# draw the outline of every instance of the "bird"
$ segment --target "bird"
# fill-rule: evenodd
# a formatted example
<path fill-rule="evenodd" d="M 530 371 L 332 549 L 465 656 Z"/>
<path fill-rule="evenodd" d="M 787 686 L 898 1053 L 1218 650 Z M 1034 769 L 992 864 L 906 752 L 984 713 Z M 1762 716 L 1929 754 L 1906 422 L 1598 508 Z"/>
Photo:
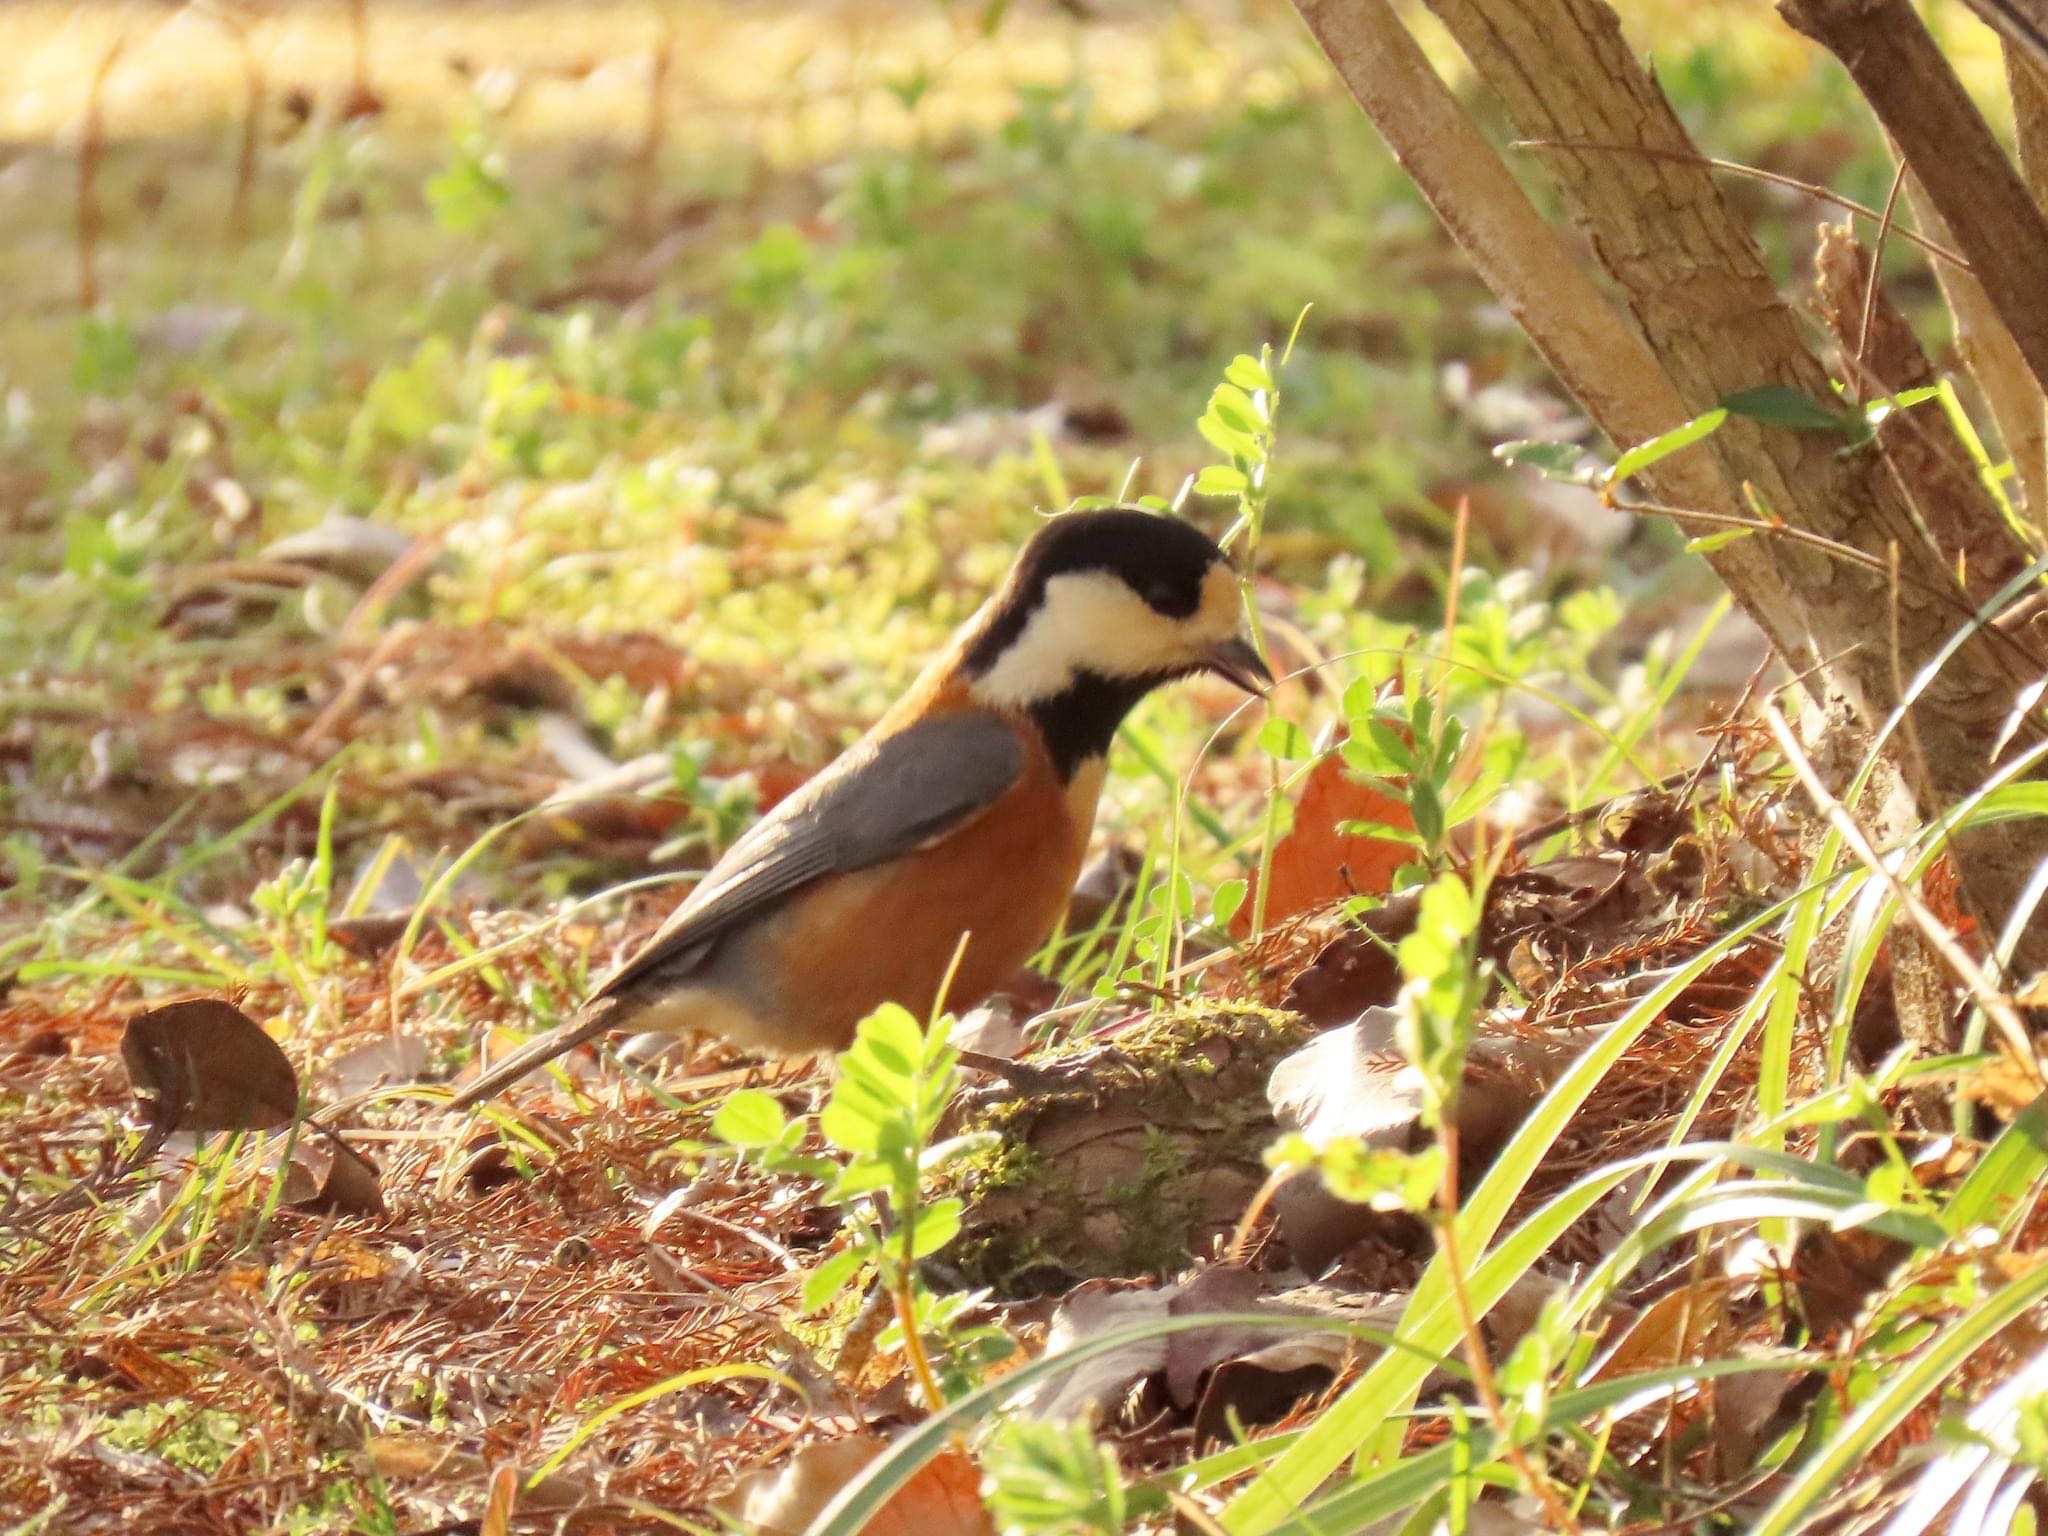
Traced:
<path fill-rule="evenodd" d="M 1240 576 L 1218 544 L 1189 521 L 1136 506 L 1113 506 L 1052 515 L 1024 543 L 1005 579 L 908 690 L 867 733 L 734 841 L 644 946 L 602 980 L 575 1016 L 495 1061 L 451 1097 L 454 1109 L 476 1106 L 587 1039 L 622 1030 L 710 1034 L 760 1056 L 799 1057 L 848 1048 L 863 1017 L 892 1001 L 921 1016 L 973 1007 L 1015 972 L 1046 939 L 1061 918 L 1090 841 L 1110 745 L 1125 715 L 1155 687 L 1200 673 L 1214 674 L 1257 696 L 1274 678 L 1246 634 Z"/>

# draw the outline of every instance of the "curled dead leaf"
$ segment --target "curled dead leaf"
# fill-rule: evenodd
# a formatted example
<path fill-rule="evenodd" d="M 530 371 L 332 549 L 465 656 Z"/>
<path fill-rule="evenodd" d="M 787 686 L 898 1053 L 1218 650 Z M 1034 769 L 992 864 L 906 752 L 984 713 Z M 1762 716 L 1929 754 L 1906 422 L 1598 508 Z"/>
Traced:
<path fill-rule="evenodd" d="M 1266 1091 L 1278 1124 L 1320 1146 L 1352 1138 L 1367 1147 L 1403 1153 L 1418 1150 L 1430 1139 L 1421 1119 L 1427 1096 L 1422 1073 L 1402 1057 L 1397 1040 L 1399 1013 L 1388 1007 L 1369 1007 L 1351 1023 L 1324 1032 L 1274 1066 Z M 1453 1110 L 1457 1128 L 1462 1184 L 1477 1177 L 1582 1042 L 1563 1030 L 1554 1041 L 1538 1036 L 1483 1034 L 1473 1042 Z M 1342 1200 L 1325 1188 L 1320 1175 L 1311 1169 L 1291 1180 L 1275 1195 L 1274 1210 L 1291 1257 L 1308 1275 L 1320 1274 L 1353 1244 L 1370 1235 L 1397 1240 L 1414 1225 L 1409 1217 Z"/>
<path fill-rule="evenodd" d="M 367 587 L 410 552 L 414 539 L 398 528 L 357 517 L 334 514 L 312 527 L 276 540 L 261 551 L 261 559 L 278 564 L 298 566 L 331 574 Z"/>
<path fill-rule="evenodd" d="M 379 1171 L 375 1164 L 331 1133 L 298 1144 L 285 1171 L 282 1197 L 286 1204 L 305 1209 L 380 1216 L 388 1213 L 379 1188 Z"/>
<path fill-rule="evenodd" d="M 1268 1292 L 1267 1282 L 1250 1269 L 1233 1265 L 1204 1266 L 1180 1283 L 1112 1291 L 1092 1282 L 1075 1289 L 1054 1313 L 1043 1351 L 1048 1360 L 1089 1340 L 1149 1320 L 1216 1316 L 1214 1323 L 1136 1340 L 1053 1374 L 1017 1399 L 1016 1408 L 1028 1416 L 1058 1420 L 1110 1413 L 1140 1384 L 1157 1378 L 1171 1407 L 1184 1413 L 1196 1407 L 1217 1367 L 1304 1335 L 1287 1320 L 1323 1311 Z M 1269 1314 L 1271 1327 L 1245 1321 L 1245 1314 Z"/>

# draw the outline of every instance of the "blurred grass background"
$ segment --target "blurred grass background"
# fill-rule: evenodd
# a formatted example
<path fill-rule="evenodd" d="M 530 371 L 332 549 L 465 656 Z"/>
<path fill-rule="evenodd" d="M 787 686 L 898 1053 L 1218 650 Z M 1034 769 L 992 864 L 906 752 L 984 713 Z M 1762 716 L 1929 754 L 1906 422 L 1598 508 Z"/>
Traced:
<path fill-rule="evenodd" d="M 1172 494 L 1208 456 L 1192 425 L 1223 363 L 1307 319 L 1290 377 L 1267 557 L 1315 645 L 1338 651 L 1439 611 L 1451 509 L 1470 496 L 1478 564 L 1532 571 L 1539 602 L 1606 585 L 1622 599 L 1616 655 L 1637 663 L 1712 596 L 1672 539 L 1506 474 L 1489 457 L 1500 440 L 1570 432 L 1573 416 L 1390 162 L 1285 5 L 1265 0 L 1185 4 L 234 4 L 24 4 L 0 17 L 0 650 L 9 658 L 0 836 L 18 891 L 47 859 L 126 849 L 177 809 L 227 827 L 324 761 L 323 714 L 348 685 L 354 761 L 377 792 L 346 803 L 344 833 L 430 821 L 458 846 L 558 774 L 560 754 L 531 719 L 495 708 L 493 661 L 522 656 L 603 755 L 681 750 L 699 772 L 814 766 L 893 693 L 995 577 L 1035 514 L 1081 494 Z M 1633 0 L 1621 10 L 1705 150 L 1883 202 L 1890 163 L 1844 79 L 1757 0 Z M 431 571 L 392 611 L 419 624 L 401 655 L 378 655 L 360 587 L 322 578 L 251 615 L 241 587 L 266 549 L 345 514 L 436 543 Z M 1800 279 L 1820 204 L 1786 188 L 1730 179 L 1788 283 Z M 1957 4 L 1930 13 L 1975 80 L 1996 82 L 1995 48 Z M 660 663 L 563 649 L 601 635 L 653 637 Z M 1196 722 L 1171 698 L 1144 717 L 1173 741 Z M 1925 291 L 1925 272 L 1895 252 L 1903 295 Z"/>

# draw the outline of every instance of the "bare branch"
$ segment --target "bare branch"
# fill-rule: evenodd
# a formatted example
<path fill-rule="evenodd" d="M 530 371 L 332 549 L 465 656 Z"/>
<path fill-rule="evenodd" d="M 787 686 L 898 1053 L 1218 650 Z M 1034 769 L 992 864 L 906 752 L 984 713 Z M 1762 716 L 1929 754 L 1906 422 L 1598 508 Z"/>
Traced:
<path fill-rule="evenodd" d="M 1780 12 L 1793 27 L 1814 38 L 1840 59 L 1895 141 L 2018 344 L 2037 385 L 2048 385 L 2048 309 L 2039 300 L 2048 290 L 2048 223 L 1909 0 L 1780 0 Z"/>

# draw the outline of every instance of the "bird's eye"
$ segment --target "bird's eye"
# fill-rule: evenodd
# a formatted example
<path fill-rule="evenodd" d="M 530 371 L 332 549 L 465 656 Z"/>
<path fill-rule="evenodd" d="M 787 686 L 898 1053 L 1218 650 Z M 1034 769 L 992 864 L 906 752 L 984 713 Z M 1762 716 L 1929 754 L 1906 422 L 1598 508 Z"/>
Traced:
<path fill-rule="evenodd" d="M 1170 582 L 1157 581 L 1148 584 L 1144 587 L 1141 594 L 1148 606 L 1163 612 L 1172 609 L 1176 599 L 1176 589 Z"/>

